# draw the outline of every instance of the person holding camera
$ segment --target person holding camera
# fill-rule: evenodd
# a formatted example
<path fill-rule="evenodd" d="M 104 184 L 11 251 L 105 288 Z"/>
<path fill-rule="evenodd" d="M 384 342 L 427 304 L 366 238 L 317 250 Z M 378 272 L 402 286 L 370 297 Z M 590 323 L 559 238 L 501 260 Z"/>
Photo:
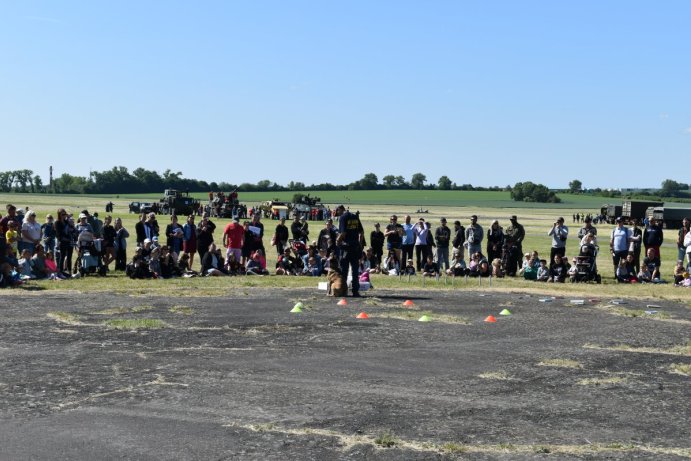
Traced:
<path fill-rule="evenodd" d="M 564 217 L 559 217 L 547 235 L 552 237 L 552 243 L 550 255 L 550 260 L 554 262 L 554 256 L 558 255 L 562 257 L 565 256 L 566 248 L 566 241 L 568 237 L 569 230 L 567 226 L 564 225 Z"/>
<path fill-rule="evenodd" d="M 473 214 L 470 218 L 471 223 L 465 230 L 465 245 L 468 250 L 468 254 L 471 255 L 482 252 L 482 243 L 484 236 L 484 231 L 482 227 L 477 222 L 478 216 Z"/>

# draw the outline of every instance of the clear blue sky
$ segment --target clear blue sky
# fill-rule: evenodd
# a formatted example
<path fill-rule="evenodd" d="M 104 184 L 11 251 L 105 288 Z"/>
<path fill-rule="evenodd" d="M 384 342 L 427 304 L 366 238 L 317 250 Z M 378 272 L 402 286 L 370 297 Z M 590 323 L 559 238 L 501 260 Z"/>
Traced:
<path fill-rule="evenodd" d="M 180 171 L 185 177 L 235 183 L 267 179 L 286 185 L 289 181 L 349 183 L 372 171 L 379 177 L 423 172 L 432 183 L 445 174 L 458 184 L 504 185 L 527 180 L 565 188 L 571 179 L 580 179 L 586 187 L 657 187 L 666 177 L 688 183 L 691 146 L 691 1 L 472 2 L 468 1 L 171 1 L 63 2 L 0 0 L 0 171 L 30 168 L 47 180 L 49 164 L 58 176 L 64 172 L 83 176 L 115 166 Z"/>

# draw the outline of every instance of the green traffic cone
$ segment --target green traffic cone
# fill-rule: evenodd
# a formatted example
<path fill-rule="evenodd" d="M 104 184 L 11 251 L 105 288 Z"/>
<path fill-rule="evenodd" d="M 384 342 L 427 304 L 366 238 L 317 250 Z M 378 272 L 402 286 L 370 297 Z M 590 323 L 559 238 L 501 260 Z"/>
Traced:
<path fill-rule="evenodd" d="M 299 313 L 303 312 L 301 308 L 301 307 L 296 304 L 294 308 L 289 312 L 294 313 Z"/>
<path fill-rule="evenodd" d="M 302 302 L 297 302 L 294 306 L 294 308 L 302 309 L 304 306 Z"/>
<path fill-rule="evenodd" d="M 510 311 L 507 309 L 503 309 L 500 313 L 499 315 L 506 316 L 512 315 Z"/>
<path fill-rule="evenodd" d="M 422 315 L 418 320 L 418 321 L 423 322 L 429 322 L 431 321 L 431 317 L 427 315 Z"/>

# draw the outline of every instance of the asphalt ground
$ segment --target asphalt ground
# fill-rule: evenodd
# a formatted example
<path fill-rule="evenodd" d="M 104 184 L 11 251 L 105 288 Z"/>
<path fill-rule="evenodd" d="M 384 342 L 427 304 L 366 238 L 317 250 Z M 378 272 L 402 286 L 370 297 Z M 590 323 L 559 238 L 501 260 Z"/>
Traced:
<path fill-rule="evenodd" d="M 340 459 L 413 460 L 450 459 L 691 459 L 690 382 L 687 374 L 691 356 L 689 305 L 631 299 L 620 305 L 605 299 L 584 299 L 584 304 L 527 294 L 490 291 L 371 291 L 362 299 L 348 298 L 345 306 L 315 290 L 248 289 L 228 297 L 162 298 L 73 293 L 22 293 L 3 296 L 0 311 L 0 460 L 77 460 Z M 290 313 L 297 301 L 303 303 L 302 313 Z M 411 308 L 402 305 L 407 298 L 415 303 Z M 417 321 L 425 313 L 432 321 Z M 494 314 L 497 323 L 483 321 Z M 369 319 L 355 318 L 364 311 Z M 505 308 L 511 315 L 498 315 Z"/>

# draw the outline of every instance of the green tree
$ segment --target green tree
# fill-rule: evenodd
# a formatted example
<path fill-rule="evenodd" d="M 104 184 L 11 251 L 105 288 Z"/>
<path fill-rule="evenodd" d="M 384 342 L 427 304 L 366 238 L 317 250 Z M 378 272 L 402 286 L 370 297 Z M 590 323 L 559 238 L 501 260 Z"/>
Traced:
<path fill-rule="evenodd" d="M 569 182 L 569 191 L 574 194 L 577 194 L 582 192 L 582 183 L 579 179 L 575 179 Z"/>
<path fill-rule="evenodd" d="M 449 177 L 444 175 L 439 178 L 438 183 L 438 189 L 443 190 L 451 190 L 452 186 L 452 182 Z"/>
<path fill-rule="evenodd" d="M 661 190 L 660 192 L 662 196 L 673 197 L 680 195 L 679 192 L 687 189 L 688 185 L 669 179 L 667 179 L 662 182 L 661 186 Z"/>
<path fill-rule="evenodd" d="M 395 184 L 396 177 L 393 175 L 387 175 L 382 178 L 382 181 L 383 185 L 386 189 L 390 189 L 394 188 Z"/>
<path fill-rule="evenodd" d="M 423 188 L 426 181 L 427 180 L 425 175 L 421 173 L 415 173 L 411 178 L 410 184 L 413 189 L 421 189 Z"/>
<path fill-rule="evenodd" d="M 511 197 L 514 201 L 516 201 L 550 203 L 559 203 L 562 201 L 556 195 L 545 186 L 541 184 L 537 184 L 527 181 L 529 182 L 519 182 L 515 184 L 510 193 Z"/>

